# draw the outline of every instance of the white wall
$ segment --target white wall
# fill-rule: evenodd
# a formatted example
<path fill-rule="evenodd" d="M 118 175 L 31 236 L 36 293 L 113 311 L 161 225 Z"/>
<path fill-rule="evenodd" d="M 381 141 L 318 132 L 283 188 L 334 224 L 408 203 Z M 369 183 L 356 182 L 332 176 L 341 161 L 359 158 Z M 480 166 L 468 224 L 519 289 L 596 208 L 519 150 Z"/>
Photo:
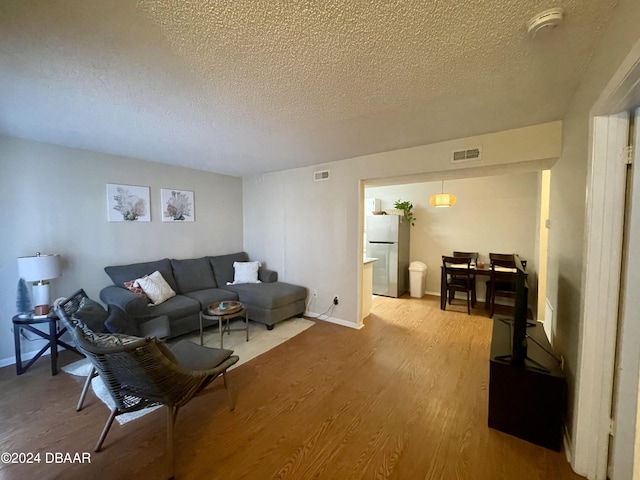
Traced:
<path fill-rule="evenodd" d="M 360 182 L 364 180 L 383 179 L 388 184 L 391 176 L 398 183 L 407 183 L 407 179 L 427 181 L 446 177 L 459 178 L 514 172 L 521 168 L 541 170 L 546 161 L 559 157 L 561 122 L 555 122 L 530 127 L 356 158 L 310 167 L 243 178 L 245 250 L 252 252 L 254 258 L 266 262 L 281 273 L 281 279 L 302 285 L 317 292 L 317 305 L 310 310 L 320 313 L 328 308 L 334 295 L 340 295 L 340 303 L 331 314 L 335 319 L 354 326 L 358 325 L 358 302 L 362 256 L 362 227 Z M 449 160 L 452 149 L 483 146 L 483 161 L 461 165 L 452 165 Z M 329 181 L 313 182 L 313 171 L 326 168 L 332 173 Z"/>
<path fill-rule="evenodd" d="M 548 265 L 547 297 L 554 311 L 555 334 L 554 346 L 565 359 L 565 372 L 569 386 L 569 402 L 567 420 L 570 435 L 573 439 L 582 426 L 574 423 L 574 410 L 579 399 L 574 396 L 577 375 L 579 371 L 580 335 L 582 316 L 580 309 L 583 299 L 583 263 L 586 199 L 589 194 L 586 187 L 587 171 L 591 141 L 590 132 L 590 111 L 612 76 L 633 45 L 640 39 L 640 10 L 637 0 L 621 0 L 607 28 L 564 118 L 562 156 L 551 171 L 549 248 Z"/>
<path fill-rule="evenodd" d="M 13 361 L 14 353 L 11 318 L 15 313 L 18 274 L 16 257 L 41 253 L 59 253 L 63 261 L 63 276 L 52 281 L 52 298 L 69 295 L 79 288 L 84 288 L 87 294 L 98 301 L 100 289 L 109 284 L 110 280 L 103 270 L 106 265 L 131 263 L 164 258 L 189 258 L 242 250 L 242 183 L 240 178 L 214 174 L 156 163 L 33 142 L 7 137 L 0 137 L 0 187 L 4 201 L 0 256 L 0 350 L 0 365 Z M 151 223 L 107 223 L 106 182 L 150 186 Z M 195 222 L 182 224 L 161 222 L 160 188 L 174 188 L 194 191 Z M 23 350 L 39 349 L 42 342 L 23 342 Z"/>
<path fill-rule="evenodd" d="M 527 269 L 530 275 L 531 289 L 534 293 L 537 254 L 535 250 L 536 238 L 538 183 L 538 172 L 477 178 L 449 180 L 444 183 L 444 191 L 457 195 L 457 202 L 452 208 L 434 208 L 429 203 L 430 196 L 441 192 L 442 182 L 433 182 L 365 188 L 365 197 L 375 197 L 381 199 L 381 209 L 391 209 L 396 200 L 411 201 L 414 206 L 415 226 L 411 228 L 410 248 L 412 261 L 417 260 L 427 264 L 427 292 L 439 294 L 441 255 L 451 255 L 453 251 L 466 251 L 479 252 L 479 259 L 489 264 L 489 252 L 500 253 L 517 253 L 528 262 Z M 477 283 L 479 301 L 484 301 L 485 285 L 480 279 Z"/>

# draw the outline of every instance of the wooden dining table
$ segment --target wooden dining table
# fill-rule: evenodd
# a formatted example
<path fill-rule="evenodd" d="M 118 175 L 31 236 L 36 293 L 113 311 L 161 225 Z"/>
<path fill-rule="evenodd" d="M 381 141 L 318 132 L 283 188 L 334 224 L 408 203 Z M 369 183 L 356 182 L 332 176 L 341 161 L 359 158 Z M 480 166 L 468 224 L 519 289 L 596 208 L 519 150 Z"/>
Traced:
<path fill-rule="evenodd" d="M 446 300 L 447 296 L 446 289 L 446 282 L 444 266 L 441 266 L 441 273 L 440 306 L 441 310 L 446 310 Z M 485 276 L 490 277 L 492 274 L 491 266 L 485 265 L 481 268 L 473 264 L 469 269 L 475 276 Z M 496 267 L 495 271 L 507 275 L 511 274 L 515 276 L 516 272 L 515 268 Z M 462 265 L 451 265 L 447 268 L 457 268 L 462 270 L 466 270 L 466 266 Z"/>

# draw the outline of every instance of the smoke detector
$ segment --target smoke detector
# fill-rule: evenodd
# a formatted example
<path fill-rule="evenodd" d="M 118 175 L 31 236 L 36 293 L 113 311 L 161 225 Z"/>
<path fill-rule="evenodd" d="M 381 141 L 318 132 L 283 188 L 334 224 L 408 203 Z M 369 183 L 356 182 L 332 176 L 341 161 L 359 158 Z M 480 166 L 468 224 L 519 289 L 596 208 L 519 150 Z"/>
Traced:
<path fill-rule="evenodd" d="M 564 10 L 561 8 L 552 8 L 542 12 L 535 16 L 527 22 L 527 29 L 529 34 L 533 39 L 542 30 L 556 27 L 558 25 L 563 21 L 564 15 Z"/>

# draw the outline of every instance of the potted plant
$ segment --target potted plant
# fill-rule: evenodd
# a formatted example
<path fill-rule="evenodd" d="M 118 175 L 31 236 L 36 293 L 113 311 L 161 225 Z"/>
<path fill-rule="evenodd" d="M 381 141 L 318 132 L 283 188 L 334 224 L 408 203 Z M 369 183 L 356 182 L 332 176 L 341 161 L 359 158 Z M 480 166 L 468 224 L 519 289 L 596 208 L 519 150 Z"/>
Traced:
<path fill-rule="evenodd" d="M 412 226 L 414 226 L 416 218 L 412 214 L 413 204 L 409 201 L 405 201 L 403 202 L 399 200 L 395 202 L 394 207 L 395 208 L 403 211 L 405 216 Z"/>

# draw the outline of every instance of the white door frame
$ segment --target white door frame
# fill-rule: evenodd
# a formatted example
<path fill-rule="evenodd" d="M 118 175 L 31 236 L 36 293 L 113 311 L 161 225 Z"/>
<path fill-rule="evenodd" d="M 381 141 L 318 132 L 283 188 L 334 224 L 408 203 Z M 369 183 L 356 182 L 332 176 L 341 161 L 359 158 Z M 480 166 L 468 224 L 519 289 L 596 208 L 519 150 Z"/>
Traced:
<path fill-rule="evenodd" d="M 583 258 L 584 265 L 583 284 L 582 320 L 580 334 L 581 341 L 579 359 L 580 369 L 577 376 L 575 411 L 576 423 L 573 440 L 575 449 L 574 470 L 592 480 L 606 480 L 611 405 L 613 385 L 622 246 L 625 176 L 626 166 L 618 159 L 627 140 L 628 126 L 628 117 L 626 113 L 618 115 L 595 117 L 593 121 L 591 165 L 589 170 L 587 187 L 586 240 Z"/>
<path fill-rule="evenodd" d="M 621 268 L 624 201 L 624 177 L 626 169 L 620 158 L 628 134 L 628 103 L 637 92 L 640 75 L 640 40 L 634 46 L 605 89 L 591 111 L 589 158 L 583 265 L 579 366 L 576 379 L 572 466 L 576 472 L 592 480 L 606 480 L 615 354 Z"/>
<path fill-rule="evenodd" d="M 640 471 L 635 463 L 639 460 L 635 456 L 638 404 L 638 380 L 640 373 L 640 325 L 637 320 L 640 309 L 640 298 L 637 291 L 640 281 L 640 259 L 637 254 L 640 250 L 640 175 L 640 151 L 637 147 L 640 143 L 640 108 L 635 110 L 634 143 L 635 149 L 632 169 L 628 173 L 627 184 L 631 187 L 627 190 L 625 226 L 625 252 L 624 252 L 618 328 L 617 357 L 613 415 L 613 435 L 610 448 L 608 475 L 611 480 L 625 480 L 640 477 Z"/>

